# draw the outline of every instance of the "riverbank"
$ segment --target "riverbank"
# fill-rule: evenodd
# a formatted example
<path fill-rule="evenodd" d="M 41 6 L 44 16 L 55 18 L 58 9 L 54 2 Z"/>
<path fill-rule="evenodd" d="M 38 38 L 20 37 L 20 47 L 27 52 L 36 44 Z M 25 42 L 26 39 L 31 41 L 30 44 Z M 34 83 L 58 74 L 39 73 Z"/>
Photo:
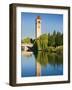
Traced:
<path fill-rule="evenodd" d="M 38 50 L 34 49 L 34 52 L 41 51 L 51 53 L 63 54 L 63 46 L 51 47 L 53 46 L 48 46 L 48 48 L 46 49 Z"/>
<path fill-rule="evenodd" d="M 63 54 L 63 46 L 51 47 L 52 46 L 48 47 L 48 52 L 52 53 L 52 52 L 60 54 Z"/>

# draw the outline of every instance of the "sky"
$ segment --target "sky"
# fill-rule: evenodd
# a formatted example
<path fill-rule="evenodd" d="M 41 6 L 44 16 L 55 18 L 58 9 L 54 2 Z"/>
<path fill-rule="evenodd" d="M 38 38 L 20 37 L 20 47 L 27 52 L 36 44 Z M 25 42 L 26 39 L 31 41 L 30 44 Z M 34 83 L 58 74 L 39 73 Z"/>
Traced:
<path fill-rule="evenodd" d="M 56 32 L 60 31 L 58 32 L 63 32 L 63 15 L 61 14 L 50 14 L 36 13 L 29 13 L 21 12 L 21 39 L 22 39 L 27 37 L 35 39 L 35 21 L 38 15 L 39 16 L 41 17 L 41 33 L 43 34 L 47 33 L 45 34 L 52 33 L 53 33 L 54 29 Z"/>

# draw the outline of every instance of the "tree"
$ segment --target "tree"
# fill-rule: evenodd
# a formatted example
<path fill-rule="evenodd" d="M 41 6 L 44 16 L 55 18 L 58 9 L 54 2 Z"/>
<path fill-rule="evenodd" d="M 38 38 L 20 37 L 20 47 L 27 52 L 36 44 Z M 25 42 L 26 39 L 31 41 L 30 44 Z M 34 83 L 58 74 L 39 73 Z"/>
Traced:
<path fill-rule="evenodd" d="M 51 46 L 51 36 L 49 32 L 48 35 L 48 46 Z"/>
<path fill-rule="evenodd" d="M 56 31 L 54 29 L 54 31 L 51 37 L 52 37 L 51 40 L 52 38 L 51 46 L 55 47 L 56 45 L 55 39 L 56 37 Z"/>
<path fill-rule="evenodd" d="M 55 33 L 57 32 L 54 30 L 53 34 L 48 33 L 48 46 L 50 46 L 54 47 L 63 45 L 63 34 L 60 32 Z"/>
<path fill-rule="evenodd" d="M 56 35 L 56 31 L 54 30 L 53 34 L 50 34 L 49 32 L 48 37 L 48 46 L 52 46 L 55 47 L 56 45 L 55 41 Z"/>
<path fill-rule="evenodd" d="M 46 34 L 44 34 L 42 35 L 35 40 L 35 42 L 34 47 L 36 45 L 39 51 L 40 50 L 46 50 L 48 47 L 48 35 Z"/>
<path fill-rule="evenodd" d="M 31 41 L 29 37 L 25 38 L 22 40 L 22 43 L 28 44 L 32 42 Z"/>
<path fill-rule="evenodd" d="M 57 32 L 55 42 L 56 42 L 56 46 L 60 46 L 63 45 L 63 34 L 62 34 L 59 32 Z"/>

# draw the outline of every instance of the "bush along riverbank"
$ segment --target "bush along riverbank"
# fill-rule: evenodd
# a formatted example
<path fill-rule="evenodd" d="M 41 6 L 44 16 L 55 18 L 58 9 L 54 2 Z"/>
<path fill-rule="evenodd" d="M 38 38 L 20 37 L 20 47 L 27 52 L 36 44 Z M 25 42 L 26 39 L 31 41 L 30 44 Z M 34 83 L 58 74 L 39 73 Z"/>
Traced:
<path fill-rule="evenodd" d="M 48 47 L 47 51 L 50 53 L 54 52 L 55 53 L 59 54 L 63 54 L 63 46 L 58 46 L 56 47 Z"/>
<path fill-rule="evenodd" d="M 39 51 L 51 53 L 63 54 L 63 46 L 59 46 L 55 47 L 49 47 L 45 49 L 39 50 L 35 48 L 34 47 L 34 52 L 38 52 Z"/>

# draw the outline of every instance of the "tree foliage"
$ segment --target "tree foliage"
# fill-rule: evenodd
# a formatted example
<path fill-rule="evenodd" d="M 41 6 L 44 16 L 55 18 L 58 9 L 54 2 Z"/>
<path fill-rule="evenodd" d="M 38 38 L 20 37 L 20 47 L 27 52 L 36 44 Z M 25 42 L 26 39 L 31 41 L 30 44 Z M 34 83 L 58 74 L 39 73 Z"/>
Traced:
<path fill-rule="evenodd" d="M 45 50 L 46 52 L 46 50 L 50 51 L 48 50 L 52 51 L 56 51 L 55 48 L 59 46 L 63 46 L 63 33 L 59 32 L 56 32 L 54 29 L 54 32 L 50 34 L 51 33 L 45 34 L 43 34 L 39 37 L 35 39 L 30 38 L 28 37 L 23 39 L 22 42 L 23 43 L 27 44 L 31 44 L 32 42 L 33 46 L 33 49 L 36 50 Z M 51 47 L 51 48 L 50 49 L 50 47 Z"/>
<path fill-rule="evenodd" d="M 35 40 L 34 46 L 38 47 L 38 50 L 43 50 L 47 49 L 48 45 L 48 35 L 46 34 L 44 34 L 42 35 Z"/>
<path fill-rule="evenodd" d="M 48 37 L 48 46 L 53 46 L 54 47 L 63 45 L 63 34 L 59 32 L 56 33 L 55 29 L 53 33 L 54 34 L 50 34 L 49 32 Z"/>
<path fill-rule="evenodd" d="M 26 39 L 25 37 L 22 41 L 22 43 L 28 44 L 31 43 L 31 40 L 28 36 Z"/>

